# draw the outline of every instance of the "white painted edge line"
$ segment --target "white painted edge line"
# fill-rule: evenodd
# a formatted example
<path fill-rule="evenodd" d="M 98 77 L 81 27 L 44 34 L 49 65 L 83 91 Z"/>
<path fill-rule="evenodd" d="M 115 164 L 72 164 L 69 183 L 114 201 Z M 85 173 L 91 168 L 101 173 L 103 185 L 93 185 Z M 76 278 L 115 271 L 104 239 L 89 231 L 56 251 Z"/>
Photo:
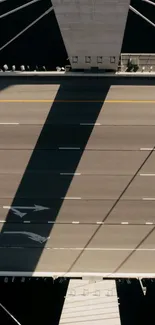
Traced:
<path fill-rule="evenodd" d="M 117 252 L 126 251 L 130 252 L 145 251 L 151 251 L 155 252 L 155 248 L 140 248 L 136 249 L 133 247 L 132 249 L 131 247 L 127 248 L 114 248 L 116 247 L 106 248 L 99 247 L 91 248 L 75 247 L 48 247 L 48 249 L 52 250 L 56 250 L 60 251 L 58 250 L 71 251 L 106 251 Z M 46 249 L 46 248 L 47 247 L 43 248 Z"/>
<path fill-rule="evenodd" d="M 155 150 L 153 147 L 151 148 L 140 148 L 141 151 L 148 151 Z"/>
<path fill-rule="evenodd" d="M 140 176 L 145 176 L 143 177 L 147 176 L 145 177 L 154 176 L 155 176 L 155 174 L 140 174 Z"/>
<path fill-rule="evenodd" d="M 101 123 L 80 123 L 81 126 L 101 126 Z"/>
<path fill-rule="evenodd" d="M 21 271 L 23 272 L 15 271 L 0 271 L 0 276 L 11 276 L 30 277 L 51 277 L 56 278 L 61 277 L 78 278 L 90 277 L 90 278 L 94 277 L 95 278 L 99 277 L 106 278 L 151 278 L 155 278 L 155 273 L 110 273 L 100 273 L 96 272 L 92 273 L 88 272 L 66 272 L 64 269 L 64 272 L 56 272 L 58 271 L 52 272 L 33 272 Z"/>
<path fill-rule="evenodd" d="M 19 125 L 21 123 L 15 122 L 0 122 L 0 125 Z"/>
<path fill-rule="evenodd" d="M 59 150 L 80 150 L 80 147 L 59 147 Z"/>
<path fill-rule="evenodd" d="M 61 199 L 66 200 L 81 200 L 81 197 L 61 197 Z"/>
<path fill-rule="evenodd" d="M 155 198 L 144 197 L 142 200 L 147 201 L 155 201 Z"/>
<path fill-rule="evenodd" d="M 60 175 L 63 176 L 72 176 L 70 175 L 79 176 L 82 174 L 80 173 L 70 173 L 60 172 Z"/>

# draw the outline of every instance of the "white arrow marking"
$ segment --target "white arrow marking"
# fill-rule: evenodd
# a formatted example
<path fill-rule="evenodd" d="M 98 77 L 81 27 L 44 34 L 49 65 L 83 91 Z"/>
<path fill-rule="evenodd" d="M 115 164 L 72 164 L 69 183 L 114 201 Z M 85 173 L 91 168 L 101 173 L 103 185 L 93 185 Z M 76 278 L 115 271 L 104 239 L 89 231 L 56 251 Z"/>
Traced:
<path fill-rule="evenodd" d="M 38 205 L 33 204 L 35 205 L 30 207 L 31 206 L 3 206 L 4 209 L 13 209 L 11 210 L 15 209 L 13 210 L 17 209 L 21 209 L 20 210 L 24 209 L 29 210 L 34 210 L 35 212 L 45 210 L 50 209 L 50 208 Z"/>
<path fill-rule="evenodd" d="M 27 213 L 23 213 L 14 208 L 11 208 L 11 209 L 14 213 L 16 215 L 20 217 L 20 218 L 24 217 Z"/>
<path fill-rule="evenodd" d="M 42 243 L 46 242 L 49 238 L 50 240 L 50 237 L 44 237 L 39 235 L 35 233 L 22 231 L 4 231 L 3 234 L 21 234 L 29 236 L 27 237 L 33 240 L 34 241 L 36 241 Z"/>

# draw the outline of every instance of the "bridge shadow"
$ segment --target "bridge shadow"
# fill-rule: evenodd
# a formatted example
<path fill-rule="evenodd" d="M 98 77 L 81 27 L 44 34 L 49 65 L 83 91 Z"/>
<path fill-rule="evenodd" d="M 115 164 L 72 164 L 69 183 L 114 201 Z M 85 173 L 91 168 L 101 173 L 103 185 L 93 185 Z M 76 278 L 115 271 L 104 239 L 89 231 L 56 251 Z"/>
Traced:
<path fill-rule="evenodd" d="M 68 210 L 63 216 L 59 217 L 61 209 L 67 196 L 75 196 L 71 189 L 73 178 L 88 142 L 91 136 L 93 129 L 111 85 L 115 84 L 118 85 L 122 83 L 122 79 L 90 78 L 71 78 L 59 79 L 46 78 L 42 79 L 16 78 L 12 80 L 6 78 L 3 83 L 0 79 L 0 89 L 2 90 L 16 84 L 21 85 L 30 83 L 36 86 L 43 83 L 46 85 L 59 85 L 59 88 L 49 110 L 46 120 L 43 125 L 19 125 L 13 136 L 15 140 L 13 147 L 24 153 L 24 149 L 31 151 L 26 168 L 22 176 L 15 174 L 8 179 L 11 187 L 17 184 L 17 190 L 11 198 L 6 192 L 5 205 L 8 210 L 6 221 L 1 228 L 0 249 L 0 271 L 21 272 L 47 271 L 53 270 L 56 266 L 52 264 L 52 258 L 54 243 L 59 246 L 59 241 L 67 235 L 62 227 L 61 231 L 56 231 L 53 239 L 53 233 L 54 223 L 58 222 L 63 225 L 66 222 Z M 152 79 L 145 80 L 144 79 L 125 79 L 122 84 L 134 85 L 154 84 Z M 81 125 L 81 123 L 88 124 L 89 125 Z M 40 103 L 34 105 L 44 105 Z M 73 266 L 74 261 L 70 262 Z M 39 98 L 39 92 L 36 97 Z M 14 208 L 14 210 L 8 208 Z"/>
<path fill-rule="evenodd" d="M 19 125 L 17 129 L 16 139 L 13 147 L 15 150 L 17 142 L 19 152 L 25 148 L 31 152 L 27 166 L 22 175 L 10 175 L 8 181 L 12 187 L 11 183 L 19 185 L 13 198 L 8 197 L 8 193 L 6 193 L 6 206 L 11 207 L 15 207 L 15 210 L 9 210 L 4 224 L 1 230 L 0 248 L 0 271 L 20 271 L 34 272 L 41 257 L 44 248 L 52 248 L 53 243 L 52 238 L 52 229 L 59 216 L 62 205 L 73 179 L 73 175 L 76 171 L 82 156 L 92 132 L 96 121 L 108 92 L 110 86 L 109 82 L 101 80 L 97 82 L 92 78 L 76 79 L 70 79 L 68 78 L 54 81 L 50 79 L 44 79 L 44 83 L 52 85 L 57 84 L 61 84 L 50 108 L 44 125 Z M 7 79 L 0 83 L 1 90 L 14 84 L 24 84 L 28 83 L 29 79 L 20 80 L 18 78 L 12 82 Z M 47 264 L 53 263 L 45 260 L 42 266 L 42 270 L 46 271 L 50 270 Z M 68 218 L 66 213 L 66 219 L 60 218 L 58 222 L 63 223 Z M 33 78 L 32 84 L 43 83 Z M 89 126 L 80 125 L 80 123 L 90 123 Z M 24 207 L 34 208 L 33 210 L 21 209 Z M 40 206 L 49 208 L 41 211 Z M 61 232 L 58 236 L 66 236 Z M 56 241 L 59 246 L 58 237 Z M 39 92 L 37 95 L 39 99 Z M 44 105 L 39 103 L 37 105 Z"/>

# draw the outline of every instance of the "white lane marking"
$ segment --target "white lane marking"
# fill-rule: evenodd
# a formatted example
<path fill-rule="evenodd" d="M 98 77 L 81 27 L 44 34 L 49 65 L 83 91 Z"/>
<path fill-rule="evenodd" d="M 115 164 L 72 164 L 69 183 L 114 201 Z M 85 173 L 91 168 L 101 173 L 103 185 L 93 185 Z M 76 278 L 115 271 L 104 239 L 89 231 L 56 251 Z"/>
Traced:
<path fill-rule="evenodd" d="M 153 222 L 145 222 L 146 225 L 153 225 Z"/>
<path fill-rule="evenodd" d="M 80 123 L 81 126 L 100 126 L 102 124 L 100 123 Z"/>
<path fill-rule="evenodd" d="M 53 221 L 48 221 L 48 224 L 57 224 L 57 222 Z"/>
<path fill-rule="evenodd" d="M 148 151 L 155 150 L 153 147 L 151 148 L 140 148 L 141 151 Z"/>
<path fill-rule="evenodd" d="M 58 271 L 52 272 L 44 272 L 46 271 L 40 272 L 35 272 L 17 271 L 0 271 L 0 276 L 8 276 L 16 277 L 14 276 L 27 277 L 45 277 L 43 278 L 49 277 L 53 277 L 54 279 L 60 277 L 78 278 L 81 278 L 82 281 L 82 277 L 90 277 L 90 278 L 94 277 L 95 279 L 100 278 L 125 278 L 155 278 L 155 273 L 131 273 L 116 273 L 106 272 L 108 273 L 100 272 L 64 272 L 56 272 Z"/>
<path fill-rule="evenodd" d="M 29 210 L 34 210 L 35 212 L 49 209 L 48 207 L 40 206 L 41 205 L 37 205 L 33 204 L 35 205 L 30 207 L 31 206 L 3 206 L 4 209 L 12 209 L 10 210 L 21 209 L 19 210 L 23 209 L 26 210 L 24 209 Z"/>
<path fill-rule="evenodd" d="M 80 147 L 59 147 L 59 150 L 80 150 Z"/>
<path fill-rule="evenodd" d="M 29 221 L 22 221 L 25 223 L 32 223 Z"/>
<path fill-rule="evenodd" d="M 80 173 L 69 173 L 61 172 L 60 175 L 63 176 L 71 176 L 69 175 L 79 176 L 82 174 Z"/>
<path fill-rule="evenodd" d="M 44 247 L 44 250 L 48 249 L 49 250 L 66 251 L 112 251 L 110 252 L 119 251 L 129 251 L 127 252 L 134 251 L 153 251 L 154 253 L 155 249 L 155 248 L 137 248 L 137 249 L 133 247 L 134 248 L 128 247 L 130 248 L 100 248 L 102 247 L 96 248 L 92 248 L 76 247 Z M 15 247 L 8 247 L 11 248 L 16 248 L 25 249 L 27 248 L 20 246 L 22 247 L 17 246 L 19 247 L 13 246 Z M 0 249 L 4 248 L 5 247 L 1 247 Z"/>
<path fill-rule="evenodd" d="M 105 223 L 101 221 L 97 221 L 96 224 L 101 225 Z"/>
<path fill-rule="evenodd" d="M 130 223 L 128 222 L 121 222 L 122 225 L 128 225 Z"/>
<path fill-rule="evenodd" d="M 13 211 L 13 213 L 21 218 L 25 216 L 26 214 L 27 216 L 27 213 L 23 213 L 18 210 L 14 207 L 8 206 L 3 206 L 4 209 L 9 209 Z"/>
<path fill-rule="evenodd" d="M 19 234 L 28 236 L 28 238 L 34 241 L 36 241 L 40 243 L 44 243 L 45 242 L 49 239 L 51 238 L 49 237 L 44 237 L 39 235 L 35 233 L 23 231 L 5 231 L 1 233 L 6 234 L 17 234 L 17 235 Z"/>
<path fill-rule="evenodd" d="M 66 200 L 81 200 L 81 197 L 61 197 L 61 199 Z"/>
<path fill-rule="evenodd" d="M 110 252 L 119 251 L 137 252 L 138 251 L 143 252 L 150 251 L 155 252 L 155 248 L 137 248 L 137 249 L 133 247 L 132 249 L 131 247 L 125 248 L 119 248 L 113 247 L 109 248 L 109 247 L 104 248 L 100 247 L 93 248 L 75 247 L 44 247 L 44 250 L 48 250 L 46 249 L 53 251 L 51 250 L 62 251 L 112 251 Z M 27 249 L 26 247 L 20 246 L 13 246 L 8 248 L 11 249 L 9 248 L 13 249 L 19 248 L 22 249 Z M 4 247 L 0 247 L 0 249 L 4 249 Z"/>
<path fill-rule="evenodd" d="M 140 176 L 145 176 L 143 177 L 147 176 L 145 177 L 149 176 L 147 177 L 151 176 L 155 176 L 155 174 L 140 174 Z"/>
<path fill-rule="evenodd" d="M 15 122 L 0 122 L 0 125 L 19 125 L 19 123 Z"/>
<path fill-rule="evenodd" d="M 79 224 L 81 222 L 77 221 L 72 221 L 72 224 Z"/>
<path fill-rule="evenodd" d="M 129 247 L 130 248 L 85 248 L 79 247 L 75 248 L 77 247 L 69 248 L 65 247 L 59 248 L 60 247 L 50 248 L 49 246 L 49 249 L 54 250 L 65 250 L 78 251 L 76 250 L 81 251 L 155 251 L 155 248 L 139 248 L 137 249 Z"/>
<path fill-rule="evenodd" d="M 0 307 L 14 320 L 16 324 L 20 325 L 22 324 L 18 322 L 18 320 L 6 309 L 0 302 Z"/>
<path fill-rule="evenodd" d="M 155 198 L 145 197 L 141 200 L 148 201 L 155 201 Z"/>

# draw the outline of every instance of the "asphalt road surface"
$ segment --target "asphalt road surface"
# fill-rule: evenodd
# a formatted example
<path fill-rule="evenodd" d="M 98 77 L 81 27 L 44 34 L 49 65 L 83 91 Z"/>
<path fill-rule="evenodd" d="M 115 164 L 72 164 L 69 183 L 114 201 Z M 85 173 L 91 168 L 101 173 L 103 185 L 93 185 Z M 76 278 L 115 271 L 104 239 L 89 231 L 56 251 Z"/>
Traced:
<path fill-rule="evenodd" d="M 118 273 L 131 274 L 143 273 L 147 274 L 154 273 L 155 267 L 155 113 L 155 90 L 154 81 L 148 81 L 149 85 L 145 85 L 147 81 L 130 81 L 123 79 L 90 79 L 51 80 L 47 82 L 25 79 L 0 80 L 0 239 L 0 271 L 47 272 L 110 274 Z"/>

